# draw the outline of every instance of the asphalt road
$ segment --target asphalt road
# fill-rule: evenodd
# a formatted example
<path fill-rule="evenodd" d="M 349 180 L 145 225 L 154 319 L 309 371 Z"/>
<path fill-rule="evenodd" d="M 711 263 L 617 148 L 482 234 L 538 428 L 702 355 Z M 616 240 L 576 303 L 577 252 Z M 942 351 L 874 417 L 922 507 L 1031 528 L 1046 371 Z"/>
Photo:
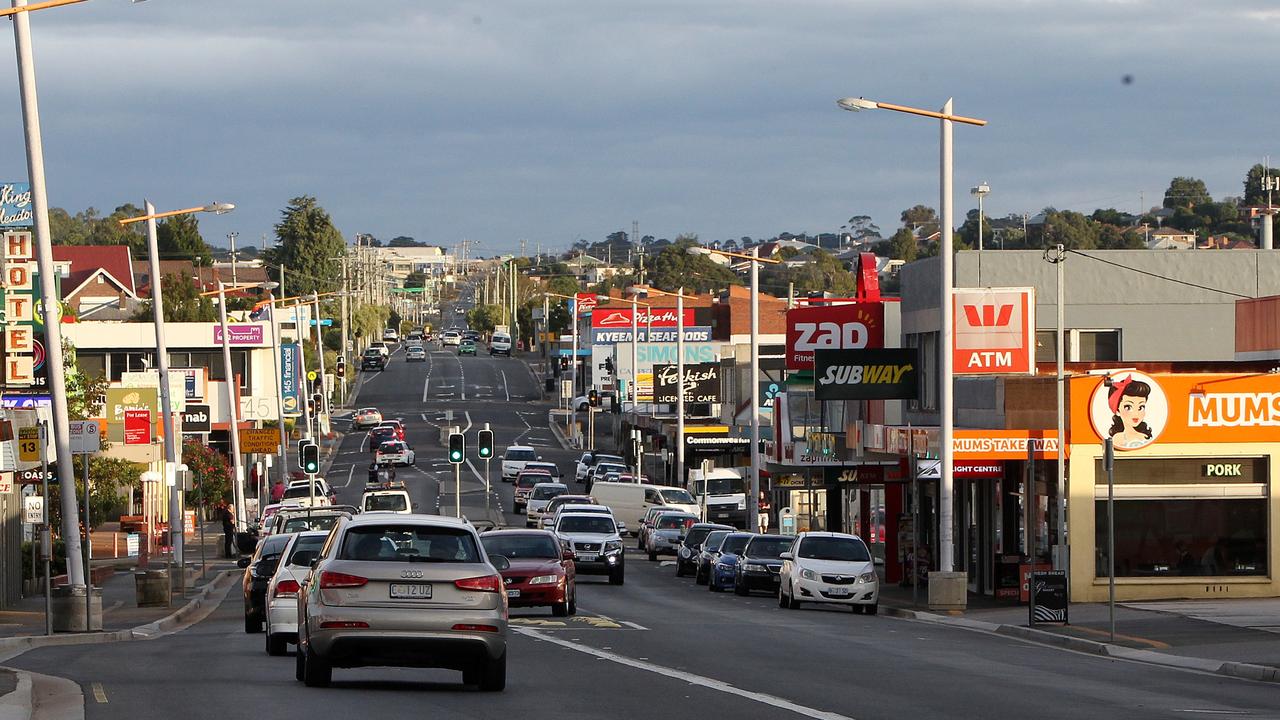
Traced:
<path fill-rule="evenodd" d="M 626 556 L 626 585 L 610 587 L 603 578 L 583 578 L 578 587 L 579 616 L 560 619 L 543 610 L 513 612 L 506 692 L 487 695 L 461 685 L 459 672 L 378 668 L 336 671 L 330 689 L 307 689 L 293 679 L 293 659 L 267 657 L 261 636 L 242 633 L 240 599 L 235 590 L 208 619 L 182 632 L 152 640 L 95 646 L 52 647 L 29 652 L 10 663 L 25 669 L 71 678 L 84 690 L 87 717 L 132 720 L 139 718 L 316 717 L 546 718 L 551 719 L 730 717 L 748 720 L 799 717 L 860 720 L 918 718 L 1103 718 L 1280 717 L 1280 696 L 1275 686 L 1080 654 L 930 623 L 815 608 L 781 610 L 773 597 L 710 593 L 687 578 L 676 578 L 670 564 L 650 562 L 631 548 Z M 403 473 L 419 511 L 434 512 L 437 499 L 452 509 L 452 469 L 445 466 L 437 434 L 449 409 L 471 438 L 485 421 L 495 430 L 500 448 L 517 439 L 542 448 L 545 456 L 566 466 L 574 454 L 555 447 L 535 382 L 519 360 L 459 357 L 436 349 L 426 363 L 406 365 L 398 352 L 387 371 L 367 379 L 358 404 L 380 406 L 388 417 L 401 417 L 420 458 L 418 468 Z M 329 474 L 344 502 L 358 499 L 368 458 L 358 433 L 349 434 Z M 462 485 L 464 514 L 483 513 L 484 495 L 482 480 L 471 472 Z M 510 509 L 511 486 L 498 482 L 492 501 Z"/>

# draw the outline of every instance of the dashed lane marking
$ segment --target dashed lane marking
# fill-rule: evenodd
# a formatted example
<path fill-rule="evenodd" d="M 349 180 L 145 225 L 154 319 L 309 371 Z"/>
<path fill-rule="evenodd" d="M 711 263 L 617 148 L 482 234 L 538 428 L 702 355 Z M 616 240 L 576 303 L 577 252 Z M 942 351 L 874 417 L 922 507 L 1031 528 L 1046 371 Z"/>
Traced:
<path fill-rule="evenodd" d="M 91 690 L 96 702 L 100 704 L 108 704 L 108 699 L 104 689 L 100 683 L 95 682 L 91 684 Z"/>

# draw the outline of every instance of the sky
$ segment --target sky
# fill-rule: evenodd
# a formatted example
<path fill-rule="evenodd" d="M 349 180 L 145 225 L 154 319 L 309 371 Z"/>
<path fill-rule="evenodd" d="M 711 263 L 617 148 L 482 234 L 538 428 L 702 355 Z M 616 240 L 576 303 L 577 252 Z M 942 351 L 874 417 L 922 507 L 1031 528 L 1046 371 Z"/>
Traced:
<path fill-rule="evenodd" d="M 314 195 L 344 234 L 369 233 L 385 241 L 400 234 L 447 247 L 471 239 L 474 255 L 566 248 L 579 237 L 594 242 L 637 221 L 642 235 L 696 234 L 704 240 L 837 231 L 852 215 L 869 215 L 889 235 L 910 205 L 938 205 L 938 122 L 895 112 L 842 112 L 834 100 L 850 95 L 936 110 L 954 96 L 956 113 L 988 119 L 988 127 L 955 127 L 956 218 L 975 205 L 968 188 L 985 181 L 992 188 L 983 208 L 989 216 L 1038 211 L 1046 206 L 1083 211 L 1158 205 L 1171 176 L 1203 178 L 1214 197 L 1241 195 L 1245 171 L 1268 153 L 1280 164 L 1280 96 L 1273 85 L 1280 10 L 1272 0 L 659 0 L 148 0 L 94 0 L 33 13 L 32 21 L 50 205 L 75 211 L 151 200 L 162 211 L 219 201 L 237 204 L 234 214 L 200 218 L 206 241 L 219 246 L 233 230 L 244 244 L 270 235 L 290 197 Z M 0 180 L 25 181 L 26 167 L 14 54 L 1 55 Z"/>

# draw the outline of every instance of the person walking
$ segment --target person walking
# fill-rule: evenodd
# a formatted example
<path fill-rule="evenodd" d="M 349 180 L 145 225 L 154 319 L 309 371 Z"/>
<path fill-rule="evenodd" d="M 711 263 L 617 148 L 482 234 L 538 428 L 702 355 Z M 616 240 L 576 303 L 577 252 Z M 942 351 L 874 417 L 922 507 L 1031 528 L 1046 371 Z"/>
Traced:
<path fill-rule="evenodd" d="M 769 501 L 768 496 L 765 492 L 761 492 L 759 496 L 758 505 L 758 529 L 761 534 L 767 533 L 770 525 L 770 515 L 771 505 Z"/>
<path fill-rule="evenodd" d="M 277 478 L 271 488 L 270 497 L 272 503 L 279 503 L 283 498 L 285 491 L 284 483 Z"/>
<path fill-rule="evenodd" d="M 227 558 L 231 558 L 235 557 L 234 551 L 235 547 L 235 519 L 233 511 L 225 500 L 219 503 L 217 510 L 216 515 L 221 522 L 224 538 L 224 553 Z"/>

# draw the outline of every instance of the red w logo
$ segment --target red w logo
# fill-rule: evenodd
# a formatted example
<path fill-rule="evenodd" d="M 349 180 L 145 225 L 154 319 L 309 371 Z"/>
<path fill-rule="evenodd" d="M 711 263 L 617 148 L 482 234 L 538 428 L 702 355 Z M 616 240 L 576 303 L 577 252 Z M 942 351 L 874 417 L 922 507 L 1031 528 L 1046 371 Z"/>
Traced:
<path fill-rule="evenodd" d="M 963 306 L 966 319 L 969 325 L 975 327 L 1005 327 L 1009 325 L 1014 307 L 1011 303 L 999 306 L 989 305 L 969 305 Z"/>

